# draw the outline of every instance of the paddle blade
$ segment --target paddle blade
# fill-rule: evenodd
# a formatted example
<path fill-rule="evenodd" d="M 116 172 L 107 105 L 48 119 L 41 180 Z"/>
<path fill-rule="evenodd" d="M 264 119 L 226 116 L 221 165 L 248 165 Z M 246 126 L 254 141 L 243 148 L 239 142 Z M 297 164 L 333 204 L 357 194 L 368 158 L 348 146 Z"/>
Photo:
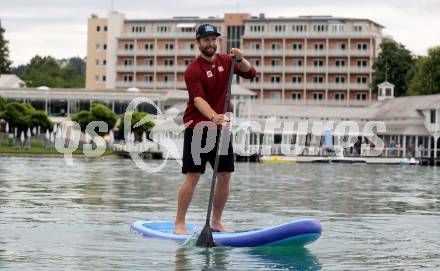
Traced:
<path fill-rule="evenodd" d="M 202 247 L 215 247 L 216 245 L 213 238 L 212 231 L 209 224 L 206 224 L 200 234 L 197 241 L 196 245 Z"/>

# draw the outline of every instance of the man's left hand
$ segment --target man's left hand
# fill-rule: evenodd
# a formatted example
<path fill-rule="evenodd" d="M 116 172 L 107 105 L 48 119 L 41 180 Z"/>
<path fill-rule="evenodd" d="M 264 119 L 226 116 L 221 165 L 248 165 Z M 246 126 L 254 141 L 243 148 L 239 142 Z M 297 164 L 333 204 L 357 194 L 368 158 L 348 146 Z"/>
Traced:
<path fill-rule="evenodd" d="M 240 49 L 238 48 L 231 48 L 230 53 L 232 55 L 237 59 L 241 59 L 242 57 L 242 53 Z"/>

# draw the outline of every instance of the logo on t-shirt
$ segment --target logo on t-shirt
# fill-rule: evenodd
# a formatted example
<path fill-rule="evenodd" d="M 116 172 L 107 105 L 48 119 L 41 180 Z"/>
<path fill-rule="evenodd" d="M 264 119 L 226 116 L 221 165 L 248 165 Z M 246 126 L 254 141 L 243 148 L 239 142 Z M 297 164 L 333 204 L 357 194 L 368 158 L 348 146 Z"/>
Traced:
<path fill-rule="evenodd" d="M 206 70 L 207 77 L 213 77 L 213 73 L 209 70 L 207 72 Z"/>
<path fill-rule="evenodd" d="M 219 66 L 218 69 L 219 72 L 223 72 L 224 70 L 225 69 L 221 66 Z"/>

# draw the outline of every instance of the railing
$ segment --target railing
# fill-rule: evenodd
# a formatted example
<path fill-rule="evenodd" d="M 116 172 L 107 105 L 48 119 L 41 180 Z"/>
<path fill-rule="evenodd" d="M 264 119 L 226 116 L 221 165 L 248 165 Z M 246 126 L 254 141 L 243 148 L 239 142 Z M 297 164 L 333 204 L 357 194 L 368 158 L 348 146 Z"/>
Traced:
<path fill-rule="evenodd" d="M 249 29 L 246 29 L 243 38 L 268 38 L 272 37 L 281 38 L 336 38 L 367 38 L 374 37 L 376 34 L 372 32 L 274 32 L 270 31 L 264 32 L 250 32 Z"/>

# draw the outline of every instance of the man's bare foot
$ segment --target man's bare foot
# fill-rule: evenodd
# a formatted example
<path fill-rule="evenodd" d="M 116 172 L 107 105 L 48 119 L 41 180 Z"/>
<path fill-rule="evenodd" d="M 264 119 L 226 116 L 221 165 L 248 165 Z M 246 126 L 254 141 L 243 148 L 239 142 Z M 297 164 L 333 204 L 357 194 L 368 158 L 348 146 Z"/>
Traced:
<path fill-rule="evenodd" d="M 224 226 L 221 222 L 214 222 L 211 224 L 211 228 L 213 231 L 224 232 L 233 232 L 233 230 Z"/>
<path fill-rule="evenodd" d="M 188 230 L 186 229 L 185 225 L 175 225 L 174 232 L 176 234 L 180 234 L 184 235 L 185 234 L 189 234 Z"/>

